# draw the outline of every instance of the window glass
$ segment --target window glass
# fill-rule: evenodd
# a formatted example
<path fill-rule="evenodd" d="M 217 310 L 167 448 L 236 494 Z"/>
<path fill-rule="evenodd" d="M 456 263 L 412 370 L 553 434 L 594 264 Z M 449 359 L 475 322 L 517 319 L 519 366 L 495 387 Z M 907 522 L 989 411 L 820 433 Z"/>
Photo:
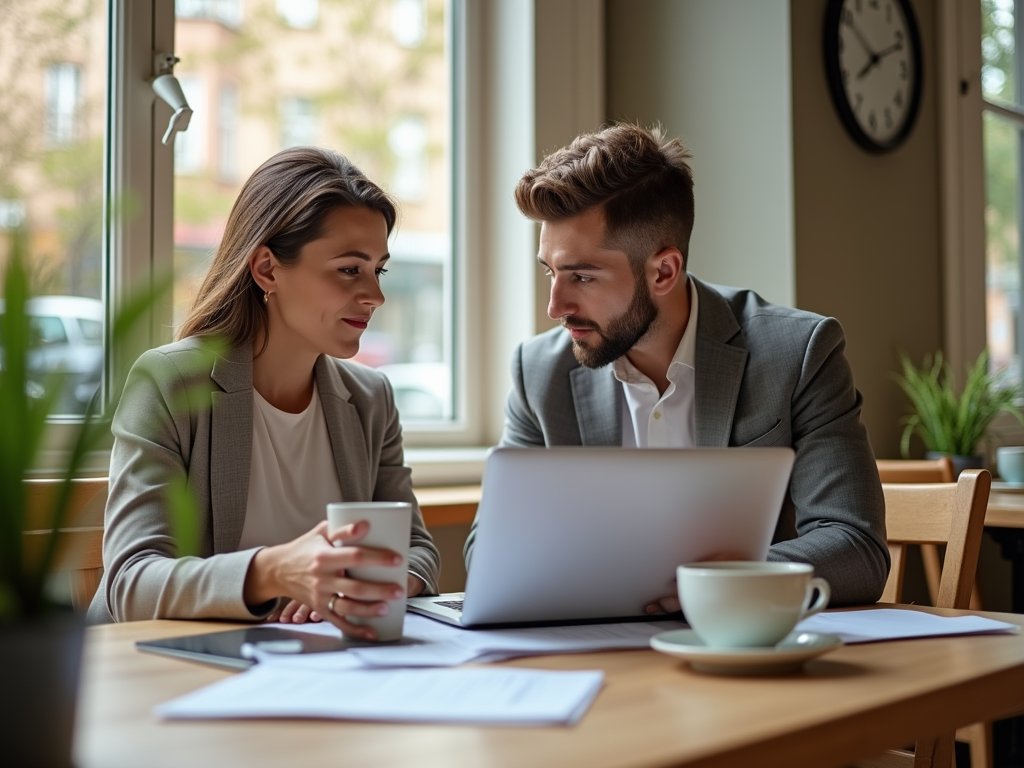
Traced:
<path fill-rule="evenodd" d="M 182 61 L 174 68 L 196 113 L 187 132 L 177 137 L 175 175 L 174 323 L 182 322 L 222 235 L 226 219 L 241 184 L 259 164 L 284 147 L 314 144 L 340 151 L 400 201 L 400 224 L 389 246 L 392 258 L 382 285 L 387 301 L 375 314 L 355 360 L 382 369 L 395 381 L 403 422 L 410 424 L 451 420 L 455 412 L 453 397 L 451 190 L 451 95 L 446 0 L 332 0 L 310 1 L 248 0 L 227 12 L 216 3 L 178 0 L 175 51 Z"/>
<path fill-rule="evenodd" d="M 59 317 L 45 316 L 35 316 L 30 319 L 30 328 L 33 347 L 44 347 L 68 343 L 68 339 L 63 322 Z"/>
<path fill-rule="evenodd" d="M 102 344 L 102 323 L 98 321 L 78 318 L 78 324 L 82 339 L 83 344 L 89 346 L 97 346 Z"/>
<path fill-rule="evenodd" d="M 1014 8 L 1014 0 L 982 0 L 982 55 L 983 59 L 982 76 L 983 95 L 987 100 L 1017 103 L 1017 96 L 1015 88 L 1016 76 Z"/>
<path fill-rule="evenodd" d="M 59 387 L 57 415 L 82 414 L 99 385 L 103 368 L 102 348 L 93 343 L 90 351 L 82 352 L 83 335 L 66 330 L 76 317 L 87 317 L 99 325 L 102 321 L 103 274 L 102 241 L 107 65 L 107 3 L 100 0 L 5 0 L 0 11 L 0 265 L 5 261 L 15 231 L 25 232 L 33 292 L 40 297 L 29 309 L 35 316 L 31 325 L 37 348 L 28 361 L 35 384 Z"/>

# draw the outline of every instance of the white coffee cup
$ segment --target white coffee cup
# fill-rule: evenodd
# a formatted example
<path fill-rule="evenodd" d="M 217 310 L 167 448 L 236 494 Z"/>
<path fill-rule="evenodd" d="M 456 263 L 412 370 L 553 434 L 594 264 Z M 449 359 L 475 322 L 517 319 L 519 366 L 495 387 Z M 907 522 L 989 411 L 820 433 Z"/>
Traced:
<path fill-rule="evenodd" d="M 365 520 L 369 523 L 369 531 L 366 536 L 352 545 L 392 550 L 402 556 L 401 564 L 394 566 L 364 566 L 345 569 L 352 578 L 373 582 L 396 583 L 405 588 L 407 580 L 411 524 L 411 502 L 345 502 L 327 504 L 329 531 L 333 533 L 342 527 Z M 344 617 L 353 624 L 369 626 L 374 628 L 380 641 L 396 640 L 402 637 L 406 607 L 406 596 L 404 592 L 401 598 L 387 601 L 390 609 L 386 616 L 368 618 L 351 616 Z M 346 546 L 340 542 L 335 542 L 335 546 Z"/>
<path fill-rule="evenodd" d="M 677 586 L 682 609 L 690 626 L 707 646 L 724 648 L 745 647 L 771 647 L 784 639 L 802 619 L 820 612 L 828 605 L 831 590 L 824 579 L 813 576 L 813 566 L 800 563 L 772 562 L 723 561 L 690 564 L 677 567 Z M 814 590 L 819 594 L 812 604 Z"/>

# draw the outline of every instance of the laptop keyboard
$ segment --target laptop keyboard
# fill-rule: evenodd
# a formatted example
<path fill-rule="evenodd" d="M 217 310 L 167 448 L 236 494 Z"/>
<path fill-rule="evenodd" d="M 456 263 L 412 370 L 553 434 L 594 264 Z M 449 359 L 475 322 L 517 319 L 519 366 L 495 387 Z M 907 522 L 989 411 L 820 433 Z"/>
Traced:
<path fill-rule="evenodd" d="M 455 610 L 462 612 L 464 600 L 451 600 L 449 601 L 435 601 L 434 605 L 438 605 Z"/>

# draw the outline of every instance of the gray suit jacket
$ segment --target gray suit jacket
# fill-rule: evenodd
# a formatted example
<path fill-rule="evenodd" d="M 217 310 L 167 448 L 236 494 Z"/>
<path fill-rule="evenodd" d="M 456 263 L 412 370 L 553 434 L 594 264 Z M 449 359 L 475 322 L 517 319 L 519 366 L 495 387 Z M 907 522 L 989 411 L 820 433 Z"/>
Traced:
<path fill-rule="evenodd" d="M 695 369 L 695 417 L 697 446 L 792 446 L 796 452 L 795 467 L 768 559 L 808 562 L 832 585 L 832 605 L 874 603 L 880 596 L 888 573 L 889 557 L 885 540 L 884 503 L 873 454 L 859 416 L 862 402 L 843 352 L 845 340 L 837 320 L 770 304 L 749 290 L 707 285 L 690 276 L 699 295 Z M 621 445 L 623 392 L 610 366 L 595 370 L 580 366 L 573 356 L 570 336 L 559 327 L 521 344 L 512 361 L 513 387 L 507 402 L 507 415 L 502 446 Z"/>
<path fill-rule="evenodd" d="M 268 615 L 276 601 L 250 609 L 243 600 L 244 579 L 256 549 L 236 552 L 244 524 L 251 460 L 253 396 L 251 347 L 240 347 L 214 359 L 202 351 L 200 339 L 192 338 L 145 352 L 133 366 L 113 421 L 114 444 L 110 464 L 110 491 L 105 513 L 103 555 L 105 574 L 87 615 L 90 623 L 165 618 L 212 618 L 254 620 Z M 411 471 L 403 465 L 402 436 L 388 379 L 371 369 L 320 355 L 314 369 L 344 500 L 411 501 L 414 510 L 409 569 L 425 581 L 428 593 L 435 592 L 440 558 L 424 525 L 411 486 Z M 202 557 L 178 558 L 166 504 L 166 488 L 173 477 L 185 479 L 197 506 Z"/>

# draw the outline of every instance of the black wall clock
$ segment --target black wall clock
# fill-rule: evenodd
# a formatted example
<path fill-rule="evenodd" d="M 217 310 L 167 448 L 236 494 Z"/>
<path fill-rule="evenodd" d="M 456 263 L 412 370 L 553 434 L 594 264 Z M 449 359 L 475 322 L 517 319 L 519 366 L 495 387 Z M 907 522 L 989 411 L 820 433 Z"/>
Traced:
<path fill-rule="evenodd" d="M 895 149 L 907 138 L 915 122 L 920 102 L 922 86 L 921 46 L 917 23 L 908 0 L 828 0 L 824 33 L 825 68 L 833 101 L 842 122 L 854 140 L 867 151 L 882 152 Z"/>

